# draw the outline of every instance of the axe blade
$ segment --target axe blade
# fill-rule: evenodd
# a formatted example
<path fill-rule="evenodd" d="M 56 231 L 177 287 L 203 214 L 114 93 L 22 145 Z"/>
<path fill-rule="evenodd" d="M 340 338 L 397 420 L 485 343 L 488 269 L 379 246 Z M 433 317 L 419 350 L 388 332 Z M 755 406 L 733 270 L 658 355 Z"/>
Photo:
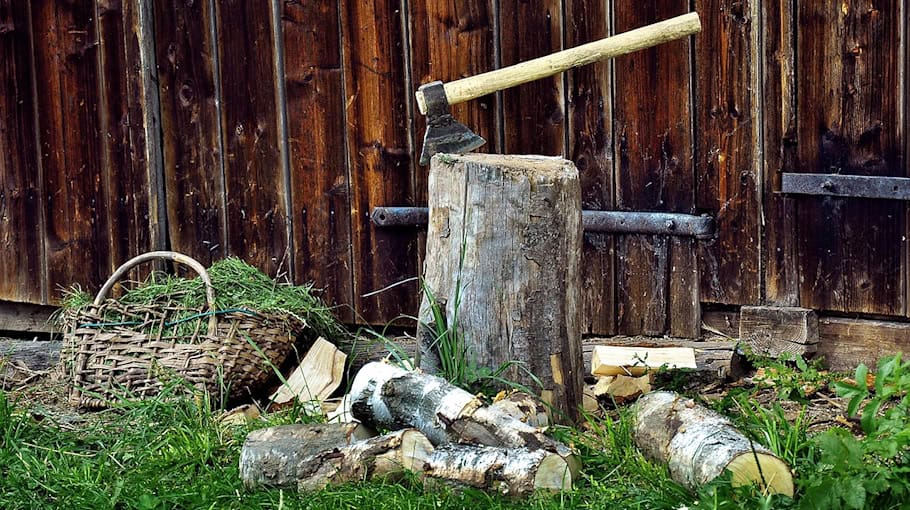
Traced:
<path fill-rule="evenodd" d="M 420 165 L 427 165 L 434 154 L 440 153 L 463 154 L 471 151 L 485 144 L 486 140 L 473 132 L 465 125 L 457 121 L 449 114 L 445 114 L 427 125 L 420 161 Z"/>

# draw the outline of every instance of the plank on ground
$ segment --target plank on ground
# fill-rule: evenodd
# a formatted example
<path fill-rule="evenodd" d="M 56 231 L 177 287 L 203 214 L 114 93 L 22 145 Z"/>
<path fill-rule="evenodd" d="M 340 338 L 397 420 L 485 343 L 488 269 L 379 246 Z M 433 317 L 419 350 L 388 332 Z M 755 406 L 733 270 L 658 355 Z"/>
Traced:
<path fill-rule="evenodd" d="M 36 87 L 31 75 L 32 59 L 30 48 L 30 23 L 28 2 L 21 0 L 0 0 L 0 26 L 5 27 L 0 33 L 0 260 L 4 261 L 0 269 L 0 300 L 22 301 L 42 303 L 47 299 L 47 286 L 44 265 L 44 242 L 41 226 L 43 203 L 42 183 L 39 178 L 34 108 Z"/>
<path fill-rule="evenodd" d="M 154 11 L 157 73 L 159 86 L 162 146 L 168 222 L 168 237 L 171 249 L 184 253 L 206 265 L 228 254 L 224 186 L 222 169 L 223 145 L 220 130 L 220 98 L 217 93 L 215 60 L 217 51 L 213 39 L 213 13 L 209 2 L 156 2 Z"/>
<path fill-rule="evenodd" d="M 816 173 L 838 173 L 858 175 L 907 176 L 906 162 L 902 157 L 905 122 L 900 108 L 899 85 L 902 21 L 907 15 L 901 2 L 885 2 L 875 5 L 868 2 L 837 3 L 801 1 L 798 5 L 797 91 L 800 107 L 798 114 L 798 150 L 800 171 Z M 905 204 L 893 201 L 823 197 L 798 199 L 798 235 L 791 239 L 799 245 L 800 306 L 816 309 L 903 316 L 906 299 L 901 281 L 906 270 L 901 248 L 906 235 Z"/>
<path fill-rule="evenodd" d="M 355 312 L 358 320 L 370 323 L 385 323 L 404 314 L 413 316 L 418 309 L 418 253 L 416 232 L 407 228 L 382 229 L 374 227 L 368 217 L 373 206 L 415 206 L 414 176 L 409 135 L 410 124 L 406 101 L 413 101 L 405 85 L 406 72 L 403 26 L 398 2 L 378 2 L 374 0 L 353 0 L 342 4 L 342 32 L 347 121 L 347 141 L 350 181 Z M 409 282 L 372 294 L 409 279 Z"/>
<path fill-rule="evenodd" d="M 572 70 L 567 73 L 568 91 L 568 156 L 578 168 L 582 189 L 582 208 L 588 210 L 609 210 L 614 208 L 614 188 L 612 138 L 612 101 L 610 73 L 612 62 L 600 62 Z M 584 307 L 582 322 L 582 332 L 606 335 L 615 333 L 616 324 L 614 272 L 615 237 L 601 233 L 585 233 L 582 258 L 582 287 Z M 608 5 L 601 0 L 567 0 L 565 8 L 567 19 L 565 25 L 566 47 L 572 47 L 610 36 Z"/>
<path fill-rule="evenodd" d="M 694 212 L 693 148 L 690 91 L 690 41 L 682 39 L 618 58 L 615 62 L 614 140 L 616 149 L 617 205 L 622 210 L 645 211 Z M 697 299 L 671 300 L 668 289 L 683 287 L 672 282 L 679 274 L 687 279 L 696 266 L 696 253 L 692 242 L 671 241 L 657 236 L 630 235 L 621 237 L 617 247 L 619 266 L 617 272 L 619 333 L 659 335 L 669 331 L 676 336 L 697 337 L 700 312 Z M 688 2 L 680 0 L 660 0 L 631 8 L 624 2 L 614 4 L 615 33 L 619 33 L 687 12 Z M 671 264 L 671 249 L 675 251 Z"/>
<path fill-rule="evenodd" d="M 300 283 L 311 281 L 319 288 L 326 289 L 323 297 L 328 304 L 339 306 L 336 313 L 342 321 L 353 322 L 353 265 L 351 259 L 351 199 L 344 147 L 345 139 L 344 91 L 338 25 L 338 4 L 334 2 L 284 2 L 281 25 L 285 67 L 284 77 L 287 97 L 288 143 L 290 169 L 291 217 L 293 228 L 294 257 L 293 261 L 295 280 Z"/>
<path fill-rule="evenodd" d="M 271 0 L 215 2 L 215 22 L 218 45 L 221 100 L 221 127 L 224 139 L 224 170 L 229 253 L 243 259 L 272 277 L 287 271 L 290 258 L 286 182 L 286 169 L 281 156 L 277 94 L 278 78 L 275 72 Z"/>

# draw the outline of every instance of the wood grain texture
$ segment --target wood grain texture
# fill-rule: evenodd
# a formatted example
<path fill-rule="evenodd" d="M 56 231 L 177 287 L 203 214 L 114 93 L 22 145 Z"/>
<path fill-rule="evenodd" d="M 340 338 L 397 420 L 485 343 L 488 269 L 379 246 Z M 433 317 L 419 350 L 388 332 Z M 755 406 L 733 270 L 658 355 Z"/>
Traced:
<path fill-rule="evenodd" d="M 582 208 L 588 210 L 609 210 L 614 208 L 614 179 L 613 172 L 611 62 L 600 62 L 567 72 L 568 92 L 568 156 L 578 168 L 582 191 Z M 581 327 L 583 332 L 608 335 L 616 332 L 615 237 L 606 234 L 586 233 L 583 238 L 582 271 L 583 315 Z M 611 35 L 607 2 L 600 0 L 565 0 L 565 34 L 567 47 L 573 47 Z"/>
<path fill-rule="evenodd" d="M 435 328 L 453 328 L 462 336 L 469 361 L 493 371 L 516 360 L 521 366 L 508 366 L 501 376 L 530 387 L 541 381 L 543 390 L 552 392 L 554 406 L 573 418 L 581 402 L 580 262 L 582 235 L 578 171 L 570 161 L 552 157 L 470 154 L 462 156 L 433 157 L 430 174 L 430 220 L 427 238 L 427 255 L 424 283 L 434 298 L 425 297 L 420 304 L 420 322 L 430 325 L 443 308 L 445 324 L 436 324 Z M 431 326 L 417 330 L 421 353 L 420 367 L 429 373 L 438 373 L 447 353 L 440 349 L 437 331 Z"/>
<path fill-rule="evenodd" d="M 347 322 L 353 322 L 353 268 L 350 244 L 351 235 L 350 192 L 345 150 L 345 118 L 343 78 L 341 64 L 341 40 L 338 31 L 339 14 L 335 2 L 292 1 L 283 3 L 282 31 L 287 99 L 288 136 L 294 252 L 293 263 L 295 279 L 299 282 L 311 281 L 325 290 L 324 298 L 329 304 L 338 306 L 336 316 Z"/>
<path fill-rule="evenodd" d="M 901 19 L 901 2 L 864 1 L 846 3 L 800 2 L 797 15 L 799 28 L 797 53 L 798 141 L 799 168 L 804 172 L 902 176 L 907 172 L 902 155 L 903 121 L 899 106 L 898 84 Z M 903 314 L 906 297 L 902 293 L 902 237 L 906 235 L 904 204 L 880 200 L 825 198 L 800 198 L 798 203 L 799 235 L 800 306 L 817 309 L 895 315 Z"/>
<path fill-rule="evenodd" d="M 287 273 L 289 261 L 289 231 L 287 219 L 285 176 L 279 144 L 279 119 L 274 62 L 274 48 L 270 0 L 228 0 L 215 2 L 215 25 L 218 36 L 219 76 L 222 105 L 221 112 L 221 127 L 224 139 L 224 171 L 229 254 L 239 257 L 272 277 Z"/>
<path fill-rule="evenodd" d="M 0 258 L 3 262 L 0 272 L 0 300 L 20 301 L 40 303 L 47 299 L 47 288 L 44 271 L 44 242 L 41 226 L 43 191 L 39 172 L 34 109 L 35 103 L 30 44 L 30 22 L 27 2 L 19 0 L 1 0 L 0 5 Z"/>
<path fill-rule="evenodd" d="M 503 104 L 504 154 L 566 155 L 565 138 L 566 128 L 564 76 L 558 75 L 515 87 L 502 92 Z M 503 67 L 562 50 L 563 27 L 562 2 L 558 0 L 542 0 L 534 2 L 519 0 L 500 0 L 498 10 L 501 31 L 499 39 L 501 62 Z"/>
<path fill-rule="evenodd" d="M 170 248 L 193 257 L 206 265 L 227 254 L 227 235 L 220 127 L 219 99 L 216 84 L 216 50 L 213 38 L 213 14 L 208 1 L 182 2 L 174 0 L 169 2 L 155 1 L 154 7 L 157 74 L 159 86 L 165 185 L 168 212 L 167 225 Z"/>
<path fill-rule="evenodd" d="M 910 350 L 910 324 L 875 320 L 864 320 L 828 317 L 821 317 L 819 321 L 819 342 L 816 355 L 824 357 L 825 363 L 831 370 L 852 371 L 860 362 L 875 368 L 880 358 L 901 352 L 905 354 L 902 359 L 907 359 L 907 354 Z"/>
<path fill-rule="evenodd" d="M 755 50 L 762 61 L 762 98 L 763 176 L 763 253 L 764 303 L 781 306 L 798 306 L 800 302 L 797 245 L 794 241 L 796 234 L 796 199 L 780 194 L 782 173 L 797 171 L 796 142 L 796 58 L 795 54 L 796 22 L 795 3 L 791 0 L 761 1 L 762 45 Z"/>
<path fill-rule="evenodd" d="M 615 62 L 614 112 L 614 141 L 617 153 L 616 172 L 617 207 L 622 210 L 645 211 L 694 212 L 693 148 L 690 91 L 689 40 L 680 40 L 618 58 Z M 670 302 L 670 289 L 680 289 L 682 284 L 670 282 L 675 277 L 691 278 L 689 269 L 697 264 L 694 244 L 674 242 L 674 261 L 670 263 L 670 242 L 666 237 L 631 235 L 620 238 L 617 249 L 618 267 L 618 331 L 622 334 L 661 335 L 671 328 L 670 314 L 687 320 L 673 324 L 673 336 L 688 336 L 697 331 L 699 310 L 684 306 L 692 300 Z M 687 12 L 688 2 L 677 0 L 655 0 L 642 3 L 618 2 L 614 4 L 615 31 L 618 33 Z"/>
<path fill-rule="evenodd" d="M 417 309 L 419 293 L 416 280 L 370 296 L 364 296 L 418 275 L 417 234 L 408 228 L 378 229 L 372 225 L 369 216 L 372 206 L 415 206 L 412 157 L 409 135 L 409 121 L 406 102 L 412 100 L 406 89 L 405 56 L 400 5 L 399 1 L 379 0 L 353 0 L 343 4 L 342 19 L 343 62 L 345 82 L 347 125 L 347 143 L 352 203 L 351 210 L 355 308 L 359 320 L 370 323 L 386 322 L 403 313 L 413 316 Z"/>
<path fill-rule="evenodd" d="M 105 206 L 108 213 L 109 230 L 107 234 L 111 256 L 109 273 L 134 256 L 150 251 L 158 246 L 157 225 L 152 223 L 153 216 L 151 208 L 158 206 L 152 198 L 158 194 L 150 185 L 150 169 L 146 149 L 145 122 L 151 120 L 146 116 L 143 81 L 145 76 L 142 67 L 141 43 L 137 39 L 140 19 L 138 2 L 118 3 L 99 3 L 96 7 L 100 61 L 100 87 L 99 124 L 102 131 L 101 152 L 105 183 Z"/>
<path fill-rule="evenodd" d="M 717 236 L 713 242 L 700 244 L 701 276 L 701 301 L 731 304 L 757 303 L 760 295 L 759 251 L 760 245 L 760 220 L 759 169 L 754 168 L 754 129 L 759 127 L 751 89 L 753 78 L 752 31 L 758 29 L 750 15 L 751 3 L 732 0 L 700 0 L 695 3 L 703 24 L 703 30 L 695 39 L 695 67 L 696 87 L 695 120 L 698 158 L 695 165 L 698 210 L 715 217 Z"/>
<path fill-rule="evenodd" d="M 33 5 L 33 27 L 35 42 L 35 66 L 36 82 L 41 84 L 37 102 L 43 183 L 46 199 L 45 205 L 48 302 L 59 303 L 58 289 L 77 283 L 86 289 L 97 289 L 108 275 L 111 266 L 108 218 L 104 198 L 105 188 L 99 124 L 99 59 L 93 3 L 88 0 L 70 2 L 39 2 Z"/>

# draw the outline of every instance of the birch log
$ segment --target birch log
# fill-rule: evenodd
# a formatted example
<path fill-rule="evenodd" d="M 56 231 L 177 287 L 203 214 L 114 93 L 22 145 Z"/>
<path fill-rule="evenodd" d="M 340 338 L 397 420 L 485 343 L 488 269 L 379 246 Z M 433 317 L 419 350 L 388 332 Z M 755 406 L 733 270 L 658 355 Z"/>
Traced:
<path fill-rule="evenodd" d="M 719 476 L 726 470 L 731 470 L 734 485 L 757 483 L 771 493 L 783 494 L 792 497 L 794 489 L 792 475 L 788 465 L 762 446 L 752 442 L 736 429 L 729 420 L 716 413 L 672 392 L 653 392 L 642 396 L 633 407 L 633 440 L 645 456 L 653 460 L 668 464 L 671 478 L 682 485 L 693 490 Z"/>
<path fill-rule="evenodd" d="M 364 366 L 352 382 L 350 393 L 352 414 L 355 419 L 378 429 L 397 429 L 413 427 L 421 431 L 435 445 L 451 443 L 469 443 L 492 446 L 539 449 L 554 453 L 566 460 L 575 475 L 579 467 L 576 453 L 565 445 L 545 435 L 542 429 L 533 426 L 512 415 L 511 411 L 493 406 L 486 406 L 475 396 L 438 377 L 416 372 L 409 372 L 386 363 L 374 362 Z"/>
<path fill-rule="evenodd" d="M 433 328 L 454 330 L 464 340 L 469 360 L 490 370 L 518 360 L 523 366 L 511 366 L 503 375 L 508 379 L 536 389 L 535 375 L 543 384 L 542 391 L 553 393 L 552 401 L 564 417 L 575 418 L 582 401 L 583 372 L 580 323 L 580 283 L 579 260 L 582 247 L 581 196 L 577 169 L 572 162 L 555 157 L 470 154 L 462 156 L 436 155 L 431 162 L 429 176 L 429 218 L 424 279 L 432 300 L 425 295 L 419 313 L 422 325 L 418 331 L 420 367 L 431 374 L 439 371 L 438 341 Z M 434 305 L 444 310 L 446 325 L 435 324 Z"/>
<path fill-rule="evenodd" d="M 398 475 L 406 471 L 421 472 L 434 448 L 423 434 L 413 429 L 403 429 L 389 434 L 358 440 L 355 434 L 349 433 L 353 424 L 331 424 L 327 425 L 293 425 L 255 431 L 249 435 L 241 451 L 240 466 L 241 479 L 246 487 L 294 488 L 300 491 L 318 490 L 326 486 L 383 477 Z"/>
<path fill-rule="evenodd" d="M 469 486 L 485 489 L 492 489 L 505 494 L 516 496 L 528 495 L 538 489 L 559 491 L 571 489 L 574 475 L 570 467 L 563 458 L 556 454 L 540 450 L 531 450 L 524 448 L 503 448 L 483 446 L 455 445 L 445 445 L 435 450 L 428 460 L 424 472 L 425 482 L 430 483 L 437 480 L 452 484 Z"/>

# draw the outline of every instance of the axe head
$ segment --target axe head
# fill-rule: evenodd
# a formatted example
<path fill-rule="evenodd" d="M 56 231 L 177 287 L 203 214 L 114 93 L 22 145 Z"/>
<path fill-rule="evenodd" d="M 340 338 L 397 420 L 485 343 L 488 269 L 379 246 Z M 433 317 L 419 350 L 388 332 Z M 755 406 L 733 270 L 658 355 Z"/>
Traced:
<path fill-rule="evenodd" d="M 449 106 L 442 82 L 437 81 L 420 86 L 426 103 L 427 117 L 427 124 L 420 161 L 421 166 L 428 164 L 432 156 L 437 153 L 463 154 L 483 145 L 486 140 L 472 132 L 469 128 L 454 119 L 450 112 Z"/>

